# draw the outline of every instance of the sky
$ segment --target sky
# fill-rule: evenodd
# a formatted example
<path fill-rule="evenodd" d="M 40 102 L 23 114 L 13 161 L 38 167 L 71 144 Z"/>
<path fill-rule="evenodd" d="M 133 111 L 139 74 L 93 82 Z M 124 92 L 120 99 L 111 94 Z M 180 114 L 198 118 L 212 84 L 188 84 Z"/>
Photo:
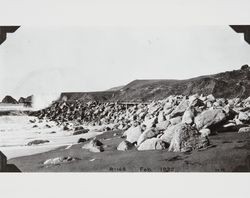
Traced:
<path fill-rule="evenodd" d="M 53 26 L 44 27 L 34 26 L 21 26 L 15 33 L 7 34 L 8 38 L 0 47 L 0 100 L 7 94 L 14 96 L 17 100 L 20 96 L 27 96 L 32 94 L 39 95 L 50 95 L 52 98 L 62 92 L 72 92 L 99 91 L 126 84 L 135 79 L 184 79 L 204 75 L 238 69 L 244 64 L 250 64 L 250 46 L 242 39 L 242 35 L 235 32 L 228 26 L 176 26 L 142 27 L 121 27 L 117 26 L 113 27 L 103 26 L 90 27 L 72 26 Z"/>

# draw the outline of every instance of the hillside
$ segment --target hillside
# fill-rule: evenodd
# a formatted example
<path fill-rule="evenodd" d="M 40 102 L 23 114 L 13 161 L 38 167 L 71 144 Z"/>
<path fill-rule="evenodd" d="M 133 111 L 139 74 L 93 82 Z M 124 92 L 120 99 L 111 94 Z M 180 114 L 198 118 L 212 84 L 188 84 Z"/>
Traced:
<path fill-rule="evenodd" d="M 71 100 L 75 100 L 76 99 L 85 101 L 96 100 L 94 101 L 106 102 L 108 101 L 113 102 L 117 101 L 130 102 L 147 102 L 152 100 L 156 100 L 163 99 L 171 95 L 191 95 L 196 93 L 201 94 L 207 95 L 212 94 L 218 98 L 222 97 L 227 98 L 236 98 L 234 97 L 247 98 L 250 94 L 250 69 L 248 65 L 244 65 L 238 70 L 229 71 L 211 75 L 201 76 L 189 79 L 181 80 L 169 80 L 165 79 L 147 80 L 135 80 L 120 89 L 116 91 L 92 92 L 66 93 L 62 93 L 61 98 L 64 96 Z"/>

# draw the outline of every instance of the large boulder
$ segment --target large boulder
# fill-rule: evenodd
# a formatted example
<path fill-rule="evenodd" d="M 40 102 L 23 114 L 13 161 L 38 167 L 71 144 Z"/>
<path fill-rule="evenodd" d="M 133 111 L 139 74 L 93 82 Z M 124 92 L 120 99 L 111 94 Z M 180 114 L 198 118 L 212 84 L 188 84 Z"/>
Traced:
<path fill-rule="evenodd" d="M 156 137 L 159 133 L 159 132 L 160 131 L 155 128 L 150 128 L 149 130 L 145 130 L 140 136 L 137 141 L 137 145 L 139 145 L 146 140 L 152 138 L 152 137 Z"/>
<path fill-rule="evenodd" d="M 178 152 L 186 152 L 198 149 L 207 147 L 209 144 L 208 138 L 201 135 L 196 128 L 192 127 L 191 125 L 185 124 L 183 125 L 179 125 L 181 126 L 177 129 L 175 131 L 169 147 L 169 151 Z"/>
<path fill-rule="evenodd" d="M 124 132 L 123 136 L 125 136 L 127 141 L 131 142 L 129 143 L 133 143 L 137 142 L 138 138 L 139 138 L 143 131 L 143 130 L 141 126 L 136 126 L 138 127 L 131 127 L 127 130 Z"/>
<path fill-rule="evenodd" d="M 197 116 L 196 116 L 194 121 L 198 130 L 202 129 L 203 128 L 209 128 L 215 126 L 216 126 L 221 123 L 227 119 L 226 113 L 221 109 L 209 109 L 204 111 L 200 114 Z"/>
<path fill-rule="evenodd" d="M 98 140 L 94 139 L 92 140 L 88 143 L 87 143 L 81 148 L 89 150 L 91 152 L 102 152 L 104 151 L 103 144 L 103 143 Z"/>
<path fill-rule="evenodd" d="M 175 132 L 180 128 L 184 126 L 186 126 L 186 124 L 184 123 L 179 123 L 179 124 L 172 126 L 168 127 L 164 132 L 164 134 L 159 138 L 161 139 L 165 142 L 170 143 L 172 139 Z"/>
<path fill-rule="evenodd" d="M 158 138 L 150 138 L 152 139 L 148 139 L 143 142 L 138 148 L 138 150 L 163 150 L 168 148 L 169 144 Z"/>
<path fill-rule="evenodd" d="M 125 140 L 123 141 L 118 145 L 117 150 L 122 151 L 132 150 L 131 149 L 135 146 L 130 142 Z"/>

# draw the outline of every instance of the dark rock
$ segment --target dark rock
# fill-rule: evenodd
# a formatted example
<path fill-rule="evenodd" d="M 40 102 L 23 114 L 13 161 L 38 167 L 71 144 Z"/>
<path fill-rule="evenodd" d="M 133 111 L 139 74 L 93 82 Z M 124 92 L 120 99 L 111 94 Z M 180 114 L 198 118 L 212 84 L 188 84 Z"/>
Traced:
<path fill-rule="evenodd" d="M 84 134 L 89 132 L 89 129 L 80 129 L 82 130 L 75 131 L 74 130 L 73 135 L 77 135 Z"/>
<path fill-rule="evenodd" d="M 47 128 L 51 128 L 51 126 L 47 124 L 44 126 Z"/>
<path fill-rule="evenodd" d="M 242 66 L 241 65 L 241 70 L 248 70 L 249 68 L 250 67 L 246 64 Z"/>
<path fill-rule="evenodd" d="M 18 104 L 18 102 L 12 97 L 8 95 L 3 98 L 2 103 L 14 104 Z"/>
<path fill-rule="evenodd" d="M 87 141 L 87 139 L 83 138 L 79 138 L 78 143 L 83 143 Z"/>
<path fill-rule="evenodd" d="M 30 142 L 26 145 L 30 146 L 33 145 L 37 145 L 46 143 L 50 142 L 47 140 L 34 140 Z"/>
<path fill-rule="evenodd" d="M 63 129 L 63 130 L 67 131 L 70 130 L 68 126 L 64 126 Z"/>

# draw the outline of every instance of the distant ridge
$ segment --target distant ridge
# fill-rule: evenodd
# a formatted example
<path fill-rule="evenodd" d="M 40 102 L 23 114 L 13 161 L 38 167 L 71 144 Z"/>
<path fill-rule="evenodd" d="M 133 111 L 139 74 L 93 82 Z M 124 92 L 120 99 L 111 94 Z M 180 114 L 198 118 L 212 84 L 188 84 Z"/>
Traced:
<path fill-rule="evenodd" d="M 241 69 L 237 70 L 222 72 L 217 74 L 201 76 L 193 78 L 182 80 L 170 80 L 166 79 L 152 80 L 135 80 L 131 82 L 124 86 L 120 87 L 113 88 L 108 91 L 92 92 L 64 93 L 63 92 L 60 99 L 62 99 L 65 95 L 68 100 L 75 100 L 104 102 L 118 102 L 116 101 L 125 102 L 148 102 L 154 100 L 158 100 L 163 99 L 171 95 L 185 95 L 200 94 L 207 95 L 212 94 L 219 99 L 220 97 L 227 98 L 247 98 L 250 94 L 250 69 L 248 65 L 243 65 Z"/>

